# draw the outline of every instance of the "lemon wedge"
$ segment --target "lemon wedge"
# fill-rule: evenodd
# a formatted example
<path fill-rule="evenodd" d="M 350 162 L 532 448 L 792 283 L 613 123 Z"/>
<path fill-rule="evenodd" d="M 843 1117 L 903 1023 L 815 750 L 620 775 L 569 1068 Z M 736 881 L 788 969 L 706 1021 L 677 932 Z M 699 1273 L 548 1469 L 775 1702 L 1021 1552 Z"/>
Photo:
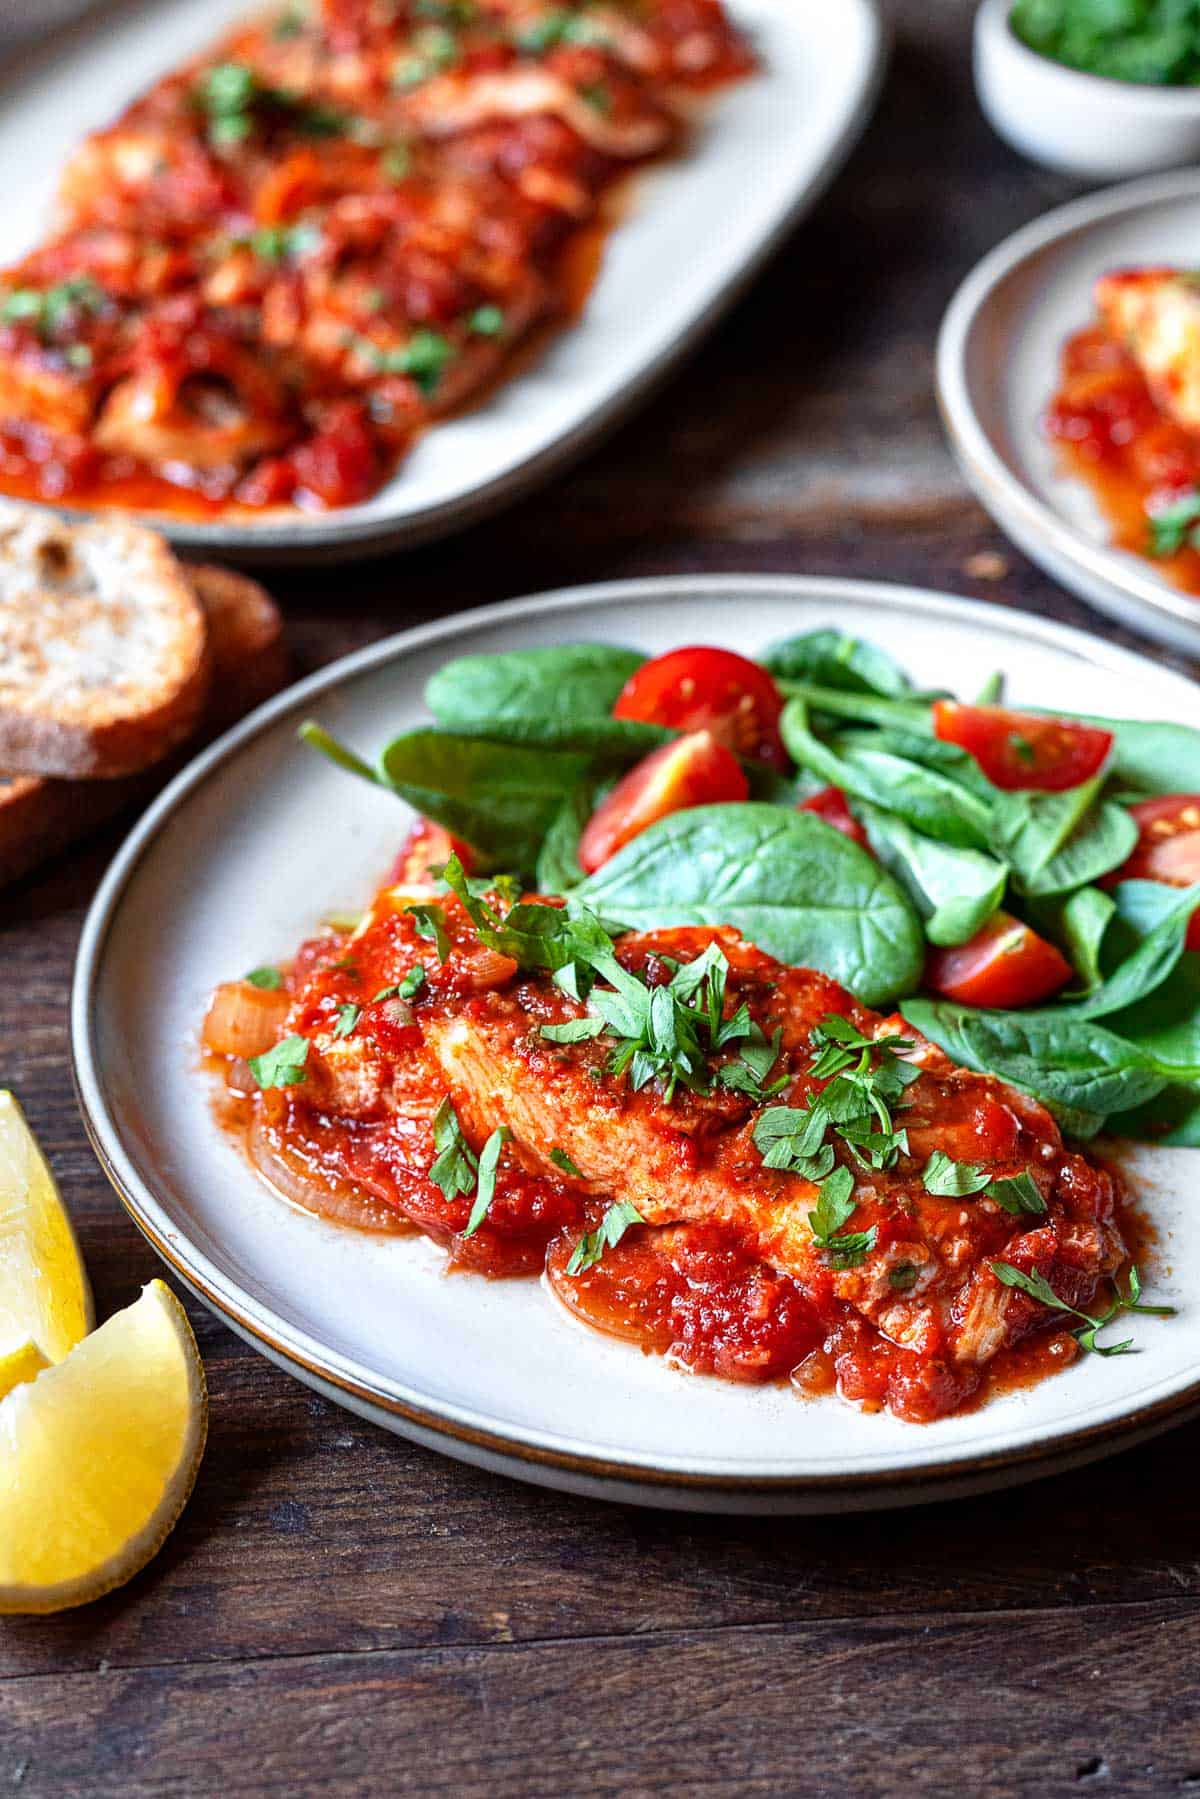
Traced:
<path fill-rule="evenodd" d="M 202 1364 L 186 1314 L 173 1293 L 158 1279 L 145 1287 L 139 1300 L 86 1337 L 62 1362 L 15 1388 L 0 1403 L 0 1613 L 50 1612 L 92 1601 L 137 1573 L 160 1547 L 190 1495 L 206 1438 L 207 1404 Z"/>
<path fill-rule="evenodd" d="M 47 1365 L 60 1362 L 92 1327 L 92 1308 L 90 1290 L 71 1224 L 48 1167 L 12 1094 L 0 1089 L 0 1399 L 18 1382 L 29 1380 Z"/>

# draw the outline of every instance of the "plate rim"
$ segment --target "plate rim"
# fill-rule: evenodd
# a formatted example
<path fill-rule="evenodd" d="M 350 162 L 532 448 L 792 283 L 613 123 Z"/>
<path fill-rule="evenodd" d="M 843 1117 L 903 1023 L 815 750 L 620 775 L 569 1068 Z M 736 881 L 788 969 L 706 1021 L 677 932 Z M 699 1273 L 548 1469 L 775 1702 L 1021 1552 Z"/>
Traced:
<path fill-rule="evenodd" d="M 303 1381 L 334 1389 L 339 1400 L 395 1431 L 401 1419 L 452 1455 L 478 1453 L 507 1462 L 535 1480 L 554 1469 L 595 1490 L 640 1488 L 695 1496 L 823 1497 L 905 1495 L 915 1501 L 956 1482 L 1035 1472 L 1038 1464 L 1093 1458 L 1200 1412 L 1200 1373 L 1179 1391 L 1078 1430 L 1049 1434 L 1017 1447 L 946 1456 L 917 1466 L 821 1474 L 698 1472 L 648 1453 L 597 1454 L 548 1432 L 497 1425 L 466 1407 L 439 1404 L 408 1388 L 403 1400 L 344 1368 L 341 1355 L 315 1360 L 296 1340 L 314 1341 L 225 1275 L 185 1237 L 123 1149 L 119 1126 L 107 1104 L 92 1045 L 93 1013 L 105 946 L 120 904 L 145 854 L 184 801 L 260 735 L 316 698 L 405 655 L 517 620 L 630 603 L 678 603 L 735 587 L 747 594 L 880 605 L 899 612 L 916 602 L 925 613 L 965 619 L 1019 639 L 1032 637 L 1112 669 L 1145 672 L 1146 654 L 1108 643 L 1086 631 L 1026 612 L 918 586 L 850 577 L 733 574 L 636 578 L 549 590 L 442 617 L 380 639 L 327 665 L 268 701 L 194 758 L 151 804 L 118 849 L 88 909 L 79 940 L 70 999 L 70 1062 L 78 1106 L 93 1151 L 127 1214 L 176 1276 L 220 1318 Z M 1175 668 L 1153 665 L 1153 674 L 1194 694 L 1198 685 Z"/>
<path fill-rule="evenodd" d="M 1094 541 L 1060 515 L 1015 473 L 996 449 L 973 404 L 966 369 L 967 344 L 975 326 L 1001 282 L 1036 255 L 1088 227 L 1149 207 L 1193 196 L 1200 203 L 1200 171 L 1186 169 L 1119 183 L 1052 209 L 1012 233 L 981 258 L 956 288 L 939 327 L 935 355 L 935 394 L 946 437 L 972 489 L 1001 528 L 1013 536 L 1004 514 L 1013 513 L 1033 539 L 1045 538 L 1048 548 L 1094 581 L 1115 588 L 1135 605 L 1146 630 L 1171 629 L 1175 644 L 1187 640 L 1193 652 L 1200 648 L 1200 595 L 1191 596 L 1139 568 L 1129 554 Z M 1087 589 L 1091 603 L 1111 612 L 1113 604 Z"/>
<path fill-rule="evenodd" d="M 345 509 L 310 516 L 298 511 L 285 516 L 225 523 L 116 509 L 117 515 L 158 532 L 183 551 L 228 554 L 245 563 L 332 563 L 425 544 L 494 515 L 566 469 L 634 413 L 678 370 L 749 287 L 803 217 L 815 206 L 841 170 L 872 117 L 883 83 L 891 37 L 879 0 L 841 0 L 855 9 L 864 41 L 862 60 L 846 90 L 844 113 L 820 160 L 803 166 L 791 198 L 747 257 L 729 265 L 709 301 L 662 350 L 567 430 L 557 432 L 542 447 L 461 494 L 430 505 L 405 517 L 347 518 Z M 89 29 L 86 16 L 35 47 L 31 54 L 44 55 L 56 38 Z M 73 521 L 105 515 L 57 501 L 53 508 Z M 569 327 L 574 333 L 587 329 L 587 311 Z M 779 16 L 786 25 L 792 16 L 788 4 L 779 5 Z M 821 0 L 808 0 L 813 15 L 821 14 Z M 636 182 L 640 172 L 636 167 L 627 178 Z M 787 27 L 798 32 L 803 27 L 795 21 Z"/>

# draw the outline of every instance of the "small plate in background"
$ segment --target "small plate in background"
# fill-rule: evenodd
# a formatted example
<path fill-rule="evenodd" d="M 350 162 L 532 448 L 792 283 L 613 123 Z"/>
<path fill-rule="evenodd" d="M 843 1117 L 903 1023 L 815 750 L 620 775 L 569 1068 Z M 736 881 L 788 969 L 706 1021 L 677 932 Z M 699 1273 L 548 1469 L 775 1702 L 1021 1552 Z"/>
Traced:
<path fill-rule="evenodd" d="M 1080 597 L 1129 625 L 1193 655 L 1200 654 L 1200 599 L 1173 586 L 1148 560 L 1111 547 L 1109 526 L 1087 486 L 1064 469 L 1042 426 L 1043 416 L 1059 384 L 1059 363 L 1064 342 L 1094 319 L 1092 288 L 1097 276 L 1113 268 L 1150 264 L 1195 267 L 1200 239 L 1200 173 L 1189 171 L 1128 184 L 1054 210 L 1006 240 L 982 260 L 957 291 L 940 329 L 936 370 L 938 399 L 951 443 L 967 481 L 1003 530 L 1049 574 Z"/>

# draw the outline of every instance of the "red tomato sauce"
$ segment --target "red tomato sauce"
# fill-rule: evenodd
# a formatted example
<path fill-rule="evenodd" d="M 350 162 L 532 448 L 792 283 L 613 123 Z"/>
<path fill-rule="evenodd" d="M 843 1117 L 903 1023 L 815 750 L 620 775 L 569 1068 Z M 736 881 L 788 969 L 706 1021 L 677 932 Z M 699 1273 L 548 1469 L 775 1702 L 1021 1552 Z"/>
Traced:
<path fill-rule="evenodd" d="M 1200 483 L 1200 442 L 1161 411 L 1131 353 L 1096 325 L 1076 333 L 1063 348 L 1060 386 L 1046 415 L 1046 427 L 1070 470 L 1090 487 L 1112 530 L 1114 545 L 1137 554 L 1149 556 L 1148 512 L 1160 509 Z M 1200 552 L 1187 545 L 1175 555 L 1153 558 L 1154 565 L 1176 586 L 1200 594 Z"/>

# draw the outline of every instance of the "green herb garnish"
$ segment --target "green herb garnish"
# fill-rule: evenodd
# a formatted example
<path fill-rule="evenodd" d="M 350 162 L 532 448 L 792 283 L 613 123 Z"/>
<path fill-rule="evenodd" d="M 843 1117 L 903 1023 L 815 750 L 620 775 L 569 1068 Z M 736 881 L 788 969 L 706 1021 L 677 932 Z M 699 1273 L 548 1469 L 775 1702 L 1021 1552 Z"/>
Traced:
<path fill-rule="evenodd" d="M 875 1225 L 862 1232 L 844 1232 L 843 1227 L 856 1209 L 853 1174 L 847 1167 L 834 1169 L 820 1184 L 817 1203 L 808 1214 L 809 1227 L 818 1246 L 827 1253 L 834 1268 L 843 1271 L 858 1265 L 874 1247 L 877 1234 Z"/>
<path fill-rule="evenodd" d="M 283 974 L 279 968 L 271 965 L 264 965 L 249 972 L 244 978 L 247 983 L 259 989 L 274 991 L 283 987 Z"/>
<path fill-rule="evenodd" d="M 475 1190 L 479 1167 L 478 1160 L 462 1132 L 454 1107 L 448 1097 L 439 1106 L 433 1122 L 434 1147 L 437 1153 L 429 1172 L 429 1179 L 439 1187 L 448 1201 L 452 1201 L 460 1194 L 470 1194 Z"/>
<path fill-rule="evenodd" d="M 298 1034 L 288 1036 L 263 1054 L 249 1059 L 248 1065 L 255 1080 L 262 1089 L 280 1088 L 301 1084 L 306 1077 L 304 1073 L 310 1046 L 308 1038 Z"/>
<path fill-rule="evenodd" d="M 337 1020 L 333 1033 L 336 1038 L 343 1038 L 349 1036 L 356 1026 L 361 1015 L 361 1007 L 353 1002 L 347 1002 L 338 1008 Z"/>
<path fill-rule="evenodd" d="M 1084 1322 L 1072 1332 L 1084 1349 L 1106 1357 L 1131 1353 L 1134 1341 L 1128 1338 L 1114 1345 L 1101 1345 L 1097 1340 L 1097 1333 L 1124 1313 L 1139 1313 L 1161 1317 L 1176 1316 L 1176 1308 L 1169 1306 L 1152 1306 L 1141 1303 L 1141 1280 L 1136 1266 L 1130 1268 L 1128 1292 L 1123 1293 L 1118 1282 L 1113 1281 L 1114 1299 L 1108 1310 L 1099 1316 L 1093 1316 L 1061 1300 L 1041 1273 L 1026 1273 L 1005 1262 L 991 1262 L 990 1268 L 1002 1285 L 1019 1290 L 1048 1308 L 1074 1316 Z"/>
<path fill-rule="evenodd" d="M 500 1126 L 493 1131 L 487 1140 L 480 1155 L 478 1165 L 478 1181 L 475 1199 L 463 1237 L 471 1237 L 479 1227 L 488 1213 L 494 1197 L 497 1169 L 503 1145 L 511 1140 L 512 1134 L 508 1127 Z"/>
<path fill-rule="evenodd" d="M 616 1246 L 631 1225 L 643 1224 L 645 1220 L 630 1202 L 617 1202 L 608 1208 L 596 1230 L 584 1235 L 575 1246 L 565 1271 L 568 1276 L 575 1276 L 595 1266 L 601 1259 L 608 1248 Z"/>
<path fill-rule="evenodd" d="M 569 1155 L 558 1146 L 550 1148 L 549 1159 L 554 1165 L 573 1178 L 584 1179 L 581 1171 Z"/>
<path fill-rule="evenodd" d="M 405 913 L 412 918 L 418 935 L 434 942 L 440 963 L 444 964 L 450 953 L 450 942 L 445 926 L 445 914 L 442 906 L 434 902 L 415 902 L 404 906 Z"/>

